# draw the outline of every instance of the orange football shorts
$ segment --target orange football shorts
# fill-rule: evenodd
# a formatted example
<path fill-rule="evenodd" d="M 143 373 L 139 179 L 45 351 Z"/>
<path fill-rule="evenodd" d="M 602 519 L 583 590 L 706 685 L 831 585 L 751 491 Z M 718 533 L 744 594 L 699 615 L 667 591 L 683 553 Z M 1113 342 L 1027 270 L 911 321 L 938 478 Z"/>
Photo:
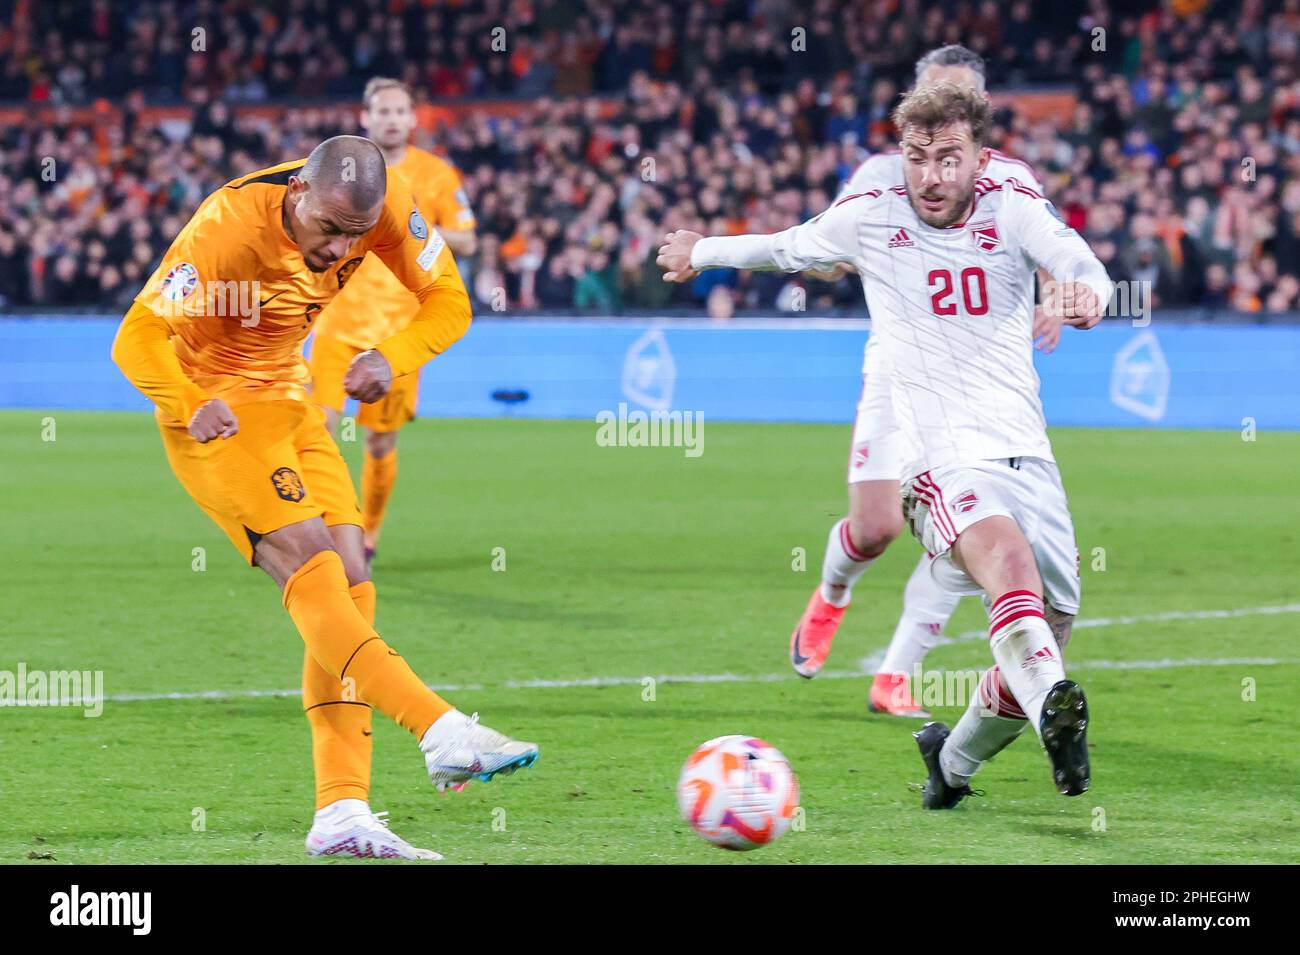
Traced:
<path fill-rule="evenodd" d="M 327 525 L 362 524 L 361 515 L 349 470 L 326 426 L 325 412 L 313 402 L 286 399 L 243 403 L 231 408 L 238 422 L 239 433 L 228 439 L 217 438 L 203 445 L 191 437 L 183 424 L 158 420 L 164 446 L 171 468 L 184 489 L 225 533 L 249 563 L 254 563 L 253 550 L 260 537 L 289 525 L 321 516 Z"/>
<path fill-rule="evenodd" d="M 341 414 L 346 400 L 344 377 L 353 358 L 365 350 L 330 336 L 314 335 L 309 365 L 312 381 L 312 399 L 319 404 Z M 414 418 L 418 394 L 419 370 L 395 379 L 387 395 L 375 403 L 361 404 L 357 417 L 357 424 L 376 432 L 385 433 L 395 431 Z"/>

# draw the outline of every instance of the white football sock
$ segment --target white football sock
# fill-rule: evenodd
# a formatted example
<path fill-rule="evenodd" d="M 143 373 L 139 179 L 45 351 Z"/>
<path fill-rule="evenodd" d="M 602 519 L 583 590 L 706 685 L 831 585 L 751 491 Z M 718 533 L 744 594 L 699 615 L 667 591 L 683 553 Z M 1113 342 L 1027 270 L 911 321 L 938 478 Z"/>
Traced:
<path fill-rule="evenodd" d="M 923 553 L 905 587 L 903 612 L 882 662 L 876 673 L 902 673 L 910 675 L 926 654 L 943 640 L 941 631 L 960 601 L 960 595 L 944 590 L 938 586 L 930 573 L 931 556 Z"/>
<path fill-rule="evenodd" d="M 851 600 L 851 588 L 876 558 L 864 558 L 853 547 L 849 532 L 849 520 L 845 518 L 836 523 L 832 528 L 829 535 L 823 564 L 821 592 L 823 599 L 835 607 L 846 607 Z"/>
<path fill-rule="evenodd" d="M 368 801 L 348 798 L 338 800 L 316 811 L 313 823 L 313 828 L 328 831 L 335 831 L 348 828 L 348 823 L 356 816 L 369 816 L 371 812 Z"/>
<path fill-rule="evenodd" d="M 940 752 L 939 761 L 945 779 L 951 787 L 965 786 L 983 763 L 991 758 L 1015 740 L 1025 728 L 1027 721 L 1014 701 L 1008 700 L 1001 692 L 998 667 L 993 667 L 985 673 L 965 712 L 953 729 Z"/>
<path fill-rule="evenodd" d="M 1031 591 L 1009 591 L 995 599 L 990 610 L 990 646 L 1004 681 L 1034 729 L 1038 733 L 1043 701 L 1050 688 L 1066 677 L 1055 638 L 1043 615 L 1043 599 Z"/>

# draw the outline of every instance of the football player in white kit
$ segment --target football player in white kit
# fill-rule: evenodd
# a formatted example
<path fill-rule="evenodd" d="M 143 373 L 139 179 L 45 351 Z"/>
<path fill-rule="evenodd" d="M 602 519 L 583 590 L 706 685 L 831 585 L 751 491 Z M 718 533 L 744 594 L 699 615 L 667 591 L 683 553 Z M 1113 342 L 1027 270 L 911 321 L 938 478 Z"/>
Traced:
<path fill-rule="evenodd" d="M 857 408 L 848 467 L 850 513 L 831 528 L 824 557 L 821 578 L 790 638 L 790 658 L 796 673 L 806 678 L 814 678 L 826 663 L 835 634 L 850 602 L 853 585 L 903 529 L 898 503 L 903 460 L 888 378 L 877 336 L 873 333 L 865 349 L 862 392 Z M 930 554 L 922 554 L 905 588 L 902 614 L 872 682 L 868 705 L 872 711 L 907 717 L 929 718 L 908 690 L 907 677 L 941 639 L 942 630 L 959 603 L 960 595 L 939 588 L 929 571 Z M 984 62 L 978 54 L 958 44 L 935 49 L 918 60 L 915 69 L 917 87 L 944 82 L 984 90 Z M 840 192 L 839 199 L 903 184 L 903 154 L 897 150 L 875 154 L 859 165 Z M 1033 191 L 1044 192 L 1030 165 L 992 149 L 984 175 L 998 182 L 1014 177 Z M 1060 337 L 1060 320 L 1039 308 L 1035 310 L 1034 336 L 1040 348 L 1050 353 Z M 834 280 L 849 269 L 842 265 L 829 272 L 813 272 L 816 277 Z"/>
<path fill-rule="evenodd" d="M 905 184 L 842 199 L 811 221 L 776 234 L 705 238 L 685 230 L 669 234 L 657 258 L 667 281 L 689 281 L 705 268 L 825 270 L 845 261 L 859 271 L 888 375 L 901 448 L 904 509 L 915 537 L 934 555 L 930 570 L 948 590 L 986 595 L 994 666 L 982 678 L 979 691 L 953 730 L 933 721 L 916 734 L 929 774 L 922 800 L 926 808 L 949 808 L 970 792 L 969 781 L 980 765 L 1014 740 L 1027 723 L 1035 728 L 1049 756 L 1057 789 L 1070 796 L 1085 792 L 1091 780 L 1086 742 L 1087 706 L 1082 689 L 1065 675 L 1062 657 L 1079 604 L 1078 555 L 1069 511 L 1045 428 L 1032 356 L 1035 269 L 1040 266 L 1055 278 L 1044 291 L 1045 306 L 1071 325 L 1090 329 L 1103 315 L 1114 287 L 1093 251 L 1042 196 L 1013 177 L 999 183 L 986 177 L 991 106 L 981 91 L 944 83 L 914 88 L 893 115 L 901 136 Z"/>

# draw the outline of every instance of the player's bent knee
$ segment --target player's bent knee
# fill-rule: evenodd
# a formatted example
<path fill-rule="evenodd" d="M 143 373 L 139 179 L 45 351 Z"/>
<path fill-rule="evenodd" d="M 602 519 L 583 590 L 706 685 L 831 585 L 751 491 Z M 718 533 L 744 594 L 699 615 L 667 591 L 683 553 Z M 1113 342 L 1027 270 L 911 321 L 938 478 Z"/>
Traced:
<path fill-rule="evenodd" d="M 367 433 L 366 442 L 367 451 L 372 457 L 381 458 L 393 452 L 397 442 L 397 432 L 372 432 Z"/>
<path fill-rule="evenodd" d="M 341 524 L 327 527 L 335 549 L 338 552 L 343 563 L 349 586 L 355 586 L 371 579 L 366 566 L 364 536 L 362 527 L 351 524 Z"/>
<path fill-rule="evenodd" d="M 290 525 L 268 533 L 260 538 L 254 548 L 255 563 L 267 573 L 283 588 L 289 578 L 313 557 L 323 551 L 336 551 L 335 544 L 322 518 L 317 517 Z"/>
<path fill-rule="evenodd" d="M 901 532 L 903 524 L 901 514 L 888 515 L 882 514 L 871 514 L 856 520 L 850 518 L 850 534 L 854 547 L 861 553 L 869 557 L 879 555 Z"/>
<path fill-rule="evenodd" d="M 877 556 L 902 532 L 903 520 L 900 502 L 898 481 L 866 481 L 850 485 L 849 531 L 855 548 L 869 556 Z"/>
<path fill-rule="evenodd" d="M 1013 590 L 1029 590 L 1042 594 L 1042 585 L 1032 549 L 1017 524 L 1008 517 L 998 515 L 981 520 L 962 531 L 952 549 L 952 555 L 957 566 L 968 574 L 990 594 L 998 594 Z"/>

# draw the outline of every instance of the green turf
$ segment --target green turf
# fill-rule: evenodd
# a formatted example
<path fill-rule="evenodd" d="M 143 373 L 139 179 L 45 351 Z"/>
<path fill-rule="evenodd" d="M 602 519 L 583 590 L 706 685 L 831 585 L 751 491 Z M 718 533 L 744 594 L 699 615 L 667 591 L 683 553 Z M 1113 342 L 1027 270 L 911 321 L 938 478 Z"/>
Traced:
<path fill-rule="evenodd" d="M 1290 613 L 1104 625 L 1077 631 L 1069 655 L 1091 699 L 1094 789 L 1072 801 L 1055 794 L 1038 744 L 1023 738 L 977 777 L 986 795 L 940 815 L 919 810 L 920 764 L 906 722 L 866 714 L 864 678 L 799 681 L 788 672 L 787 635 L 816 580 L 827 529 L 844 508 L 845 427 L 708 424 L 704 456 L 687 459 L 679 448 L 599 448 L 593 422 L 421 421 L 402 432 L 400 478 L 376 569 L 381 631 L 429 683 L 461 686 L 447 696 L 495 727 L 542 744 L 536 768 L 446 797 L 432 792 L 412 740 L 377 718 L 374 806 L 390 810 L 395 831 L 458 862 L 1276 862 L 1297 861 L 1294 723 L 1300 691 L 1295 560 L 1300 503 L 1293 486 L 1300 435 L 1129 431 L 1059 430 L 1053 435 L 1084 555 L 1084 618 L 1293 605 Z M 5 609 L 0 669 L 100 669 L 109 695 L 295 688 L 302 647 L 268 579 L 250 569 L 173 481 L 148 415 L 56 413 L 57 441 L 42 441 L 42 413 L 0 413 Z M 312 807 L 308 730 L 295 698 L 234 697 L 219 701 L 109 701 L 98 719 L 67 708 L 0 710 L 0 862 L 50 855 L 55 862 L 299 862 Z M 728 732 L 762 735 L 786 752 L 801 779 L 806 827 L 753 854 L 726 854 L 699 841 L 678 818 L 672 790 L 682 761 L 701 740 Z M 917 547 L 904 538 L 862 580 L 828 666 L 846 672 L 887 642 Z M 944 668 L 984 668 L 988 647 L 971 639 L 936 649 L 929 663 Z M 642 676 L 725 673 L 783 679 L 703 684 L 660 682 L 645 702 Z M 518 688 L 510 682 L 594 678 L 628 678 L 617 686 Z M 979 604 L 966 600 L 948 632 L 979 629 Z M 1153 660 L 1193 661 L 1166 668 L 1125 669 L 1085 664 Z M 496 547 L 505 548 L 506 571 L 491 568 Z M 806 550 L 806 571 L 792 570 L 796 547 Z M 1105 548 L 1105 571 L 1092 569 L 1094 548 Z M 1245 657 L 1294 662 L 1211 664 Z M 206 550 L 206 571 L 191 569 L 198 547 Z"/>

